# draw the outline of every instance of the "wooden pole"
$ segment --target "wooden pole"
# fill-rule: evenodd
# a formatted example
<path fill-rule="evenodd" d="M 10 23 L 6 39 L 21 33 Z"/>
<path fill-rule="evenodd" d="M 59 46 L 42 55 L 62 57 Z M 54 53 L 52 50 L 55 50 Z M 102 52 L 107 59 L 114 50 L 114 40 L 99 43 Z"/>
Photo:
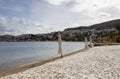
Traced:
<path fill-rule="evenodd" d="M 62 42 L 61 35 L 62 34 L 58 33 L 58 47 L 59 45 L 58 50 L 58 54 L 62 55 L 61 56 L 61 58 L 63 58 L 62 51 Z"/>

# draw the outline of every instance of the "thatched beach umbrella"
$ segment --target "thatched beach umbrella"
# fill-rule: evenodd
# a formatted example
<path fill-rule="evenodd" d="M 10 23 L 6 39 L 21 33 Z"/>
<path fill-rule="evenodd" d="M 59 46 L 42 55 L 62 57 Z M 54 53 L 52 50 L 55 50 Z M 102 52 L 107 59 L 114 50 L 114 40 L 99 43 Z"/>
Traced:
<path fill-rule="evenodd" d="M 89 49 L 88 42 L 87 38 L 85 36 L 85 49 Z"/>
<path fill-rule="evenodd" d="M 61 35 L 62 34 L 58 33 L 58 47 L 59 45 L 58 50 L 58 54 L 62 55 L 61 56 L 61 59 L 63 57 L 62 52 L 62 42 Z"/>
<path fill-rule="evenodd" d="M 89 39 L 90 39 L 89 43 L 90 47 L 94 47 L 92 40 L 92 36 L 90 36 Z"/>

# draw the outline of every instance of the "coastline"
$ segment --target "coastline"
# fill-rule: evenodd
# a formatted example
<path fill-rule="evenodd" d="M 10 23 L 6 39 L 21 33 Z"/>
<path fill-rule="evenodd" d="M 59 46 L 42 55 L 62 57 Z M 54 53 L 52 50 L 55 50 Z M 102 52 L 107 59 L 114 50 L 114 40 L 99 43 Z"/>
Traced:
<path fill-rule="evenodd" d="M 0 77 L 1 77 L 12 74 L 21 72 L 29 69 L 32 68 L 43 65 L 52 61 L 54 61 L 62 58 L 61 57 L 61 56 L 58 55 L 58 56 L 51 57 L 42 59 L 40 61 L 36 61 L 31 63 L 29 63 L 15 67 L 16 68 L 11 68 L 7 70 L 0 71 Z M 64 54 L 63 53 L 63 57 L 65 57 L 76 54 L 77 53 L 79 53 L 87 49 L 82 48 L 84 49 L 82 49 L 75 51 Z"/>
<path fill-rule="evenodd" d="M 94 46 L 99 46 L 110 45 L 120 45 L 120 43 L 94 43 Z"/>
<path fill-rule="evenodd" d="M 29 68 L 25 70 L 20 72 L 20 71 L 13 74 L 12 73 L 8 75 L 9 74 L 7 74 L 0 78 L 1 79 L 109 79 L 119 79 L 120 77 L 120 51 L 120 45 L 115 45 L 109 46 L 111 45 L 108 45 L 104 46 L 97 46 L 88 50 L 83 49 L 83 50 L 78 51 L 74 52 L 72 52 L 73 54 L 68 55 L 64 55 L 67 57 L 61 58 L 57 58 L 50 60 L 42 65 L 33 67 L 31 66 L 33 65 L 27 67 Z M 53 62 L 50 62 L 51 61 Z"/>
<path fill-rule="evenodd" d="M 26 70 L 15 72 L 14 70 L 13 72 L 0 77 L 0 79 L 60 79 L 95 79 L 107 79 L 105 78 L 114 79 L 119 79 L 120 77 L 120 51 L 120 45 L 115 45 L 109 46 L 111 45 L 106 45 L 104 46 L 98 46 L 91 48 L 88 50 L 83 49 L 78 51 L 73 52 L 69 55 L 65 55 L 65 57 L 61 58 L 59 56 L 50 60 L 51 59 L 46 60 L 46 64 L 45 62 L 41 65 L 39 65 L 35 66 L 35 63 L 34 65 L 35 67 L 31 67 L 33 66 L 32 64 L 26 67 L 29 69 L 24 69 Z"/>

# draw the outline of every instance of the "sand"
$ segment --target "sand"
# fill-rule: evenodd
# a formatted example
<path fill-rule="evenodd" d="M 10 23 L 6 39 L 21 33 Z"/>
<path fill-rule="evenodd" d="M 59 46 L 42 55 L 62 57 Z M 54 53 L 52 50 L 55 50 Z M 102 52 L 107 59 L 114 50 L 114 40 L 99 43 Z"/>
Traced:
<path fill-rule="evenodd" d="M 10 75 L 4 76 L 6 77 L 1 77 L 0 79 L 120 79 L 120 45 L 115 45 L 117 46 L 103 46 L 95 47 L 85 51 L 69 56 L 62 59 L 61 59 L 47 63 L 43 65 L 32 68 L 29 69 L 21 72 Z"/>

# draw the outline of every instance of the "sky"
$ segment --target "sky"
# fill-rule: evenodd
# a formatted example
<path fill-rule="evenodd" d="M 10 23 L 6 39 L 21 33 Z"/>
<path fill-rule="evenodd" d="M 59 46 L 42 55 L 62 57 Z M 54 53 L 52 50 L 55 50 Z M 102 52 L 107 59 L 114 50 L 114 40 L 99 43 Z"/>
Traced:
<path fill-rule="evenodd" d="M 0 0 L 0 35 L 9 34 L 13 35 L 28 34 L 35 34 L 48 33 L 56 31 L 62 31 L 66 28 L 76 27 L 81 26 L 88 26 L 94 24 L 103 22 L 116 19 L 120 19 L 120 0 Z"/>

